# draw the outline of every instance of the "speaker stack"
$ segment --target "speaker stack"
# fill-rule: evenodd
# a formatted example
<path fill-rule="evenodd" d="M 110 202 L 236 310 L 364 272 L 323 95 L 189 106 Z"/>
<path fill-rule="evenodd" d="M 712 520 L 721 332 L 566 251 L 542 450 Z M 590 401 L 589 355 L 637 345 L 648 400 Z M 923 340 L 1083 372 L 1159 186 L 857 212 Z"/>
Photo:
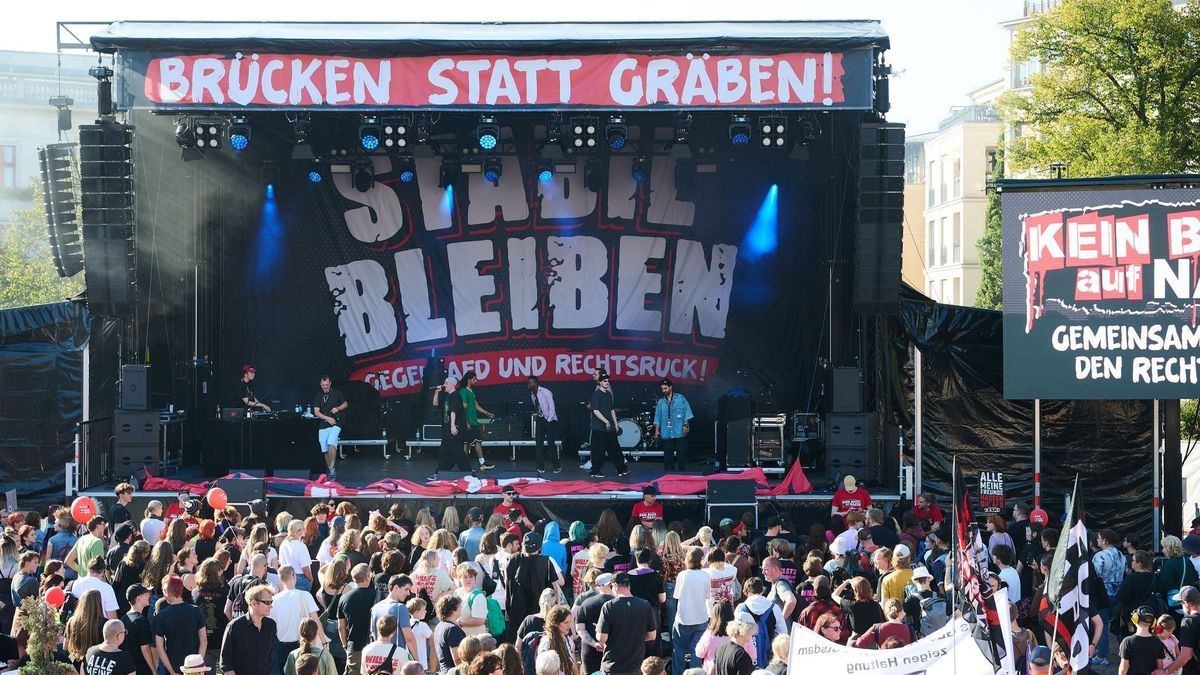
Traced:
<path fill-rule="evenodd" d="M 110 316 L 126 316 L 131 311 L 133 300 L 133 226 L 134 222 L 132 157 L 131 148 L 133 127 L 114 123 L 91 124 L 79 127 L 81 199 L 84 267 L 88 309 L 93 315 Z"/>
<path fill-rule="evenodd" d="M 141 476 L 143 469 L 157 475 L 159 469 L 161 430 L 158 412 L 149 410 L 133 410 L 117 409 L 114 416 L 115 436 L 114 471 L 115 477 Z"/>
<path fill-rule="evenodd" d="M 875 433 L 874 414 L 863 411 L 862 375 L 858 368 L 838 368 L 831 370 L 831 410 L 826 416 L 824 432 L 827 455 L 827 468 L 838 474 L 851 474 L 862 480 L 873 480 L 875 476 Z"/>
<path fill-rule="evenodd" d="M 717 522 L 721 519 L 728 517 L 735 522 L 739 521 L 744 513 L 748 511 L 755 514 L 755 520 L 754 527 L 757 528 L 757 512 L 756 485 L 754 480 L 742 479 L 724 479 L 720 480 L 709 480 L 707 484 L 706 507 L 706 522 Z"/>
<path fill-rule="evenodd" d="M 62 277 L 71 277 L 83 269 L 83 255 L 75 212 L 76 204 L 73 185 L 72 162 L 74 144 L 60 143 L 46 146 L 38 149 L 42 188 L 43 206 L 50 246 L 58 274 Z"/>
<path fill-rule="evenodd" d="M 890 123 L 863 123 L 861 127 L 858 192 L 856 216 L 854 301 L 856 310 L 862 315 L 898 315 L 903 235 L 904 144 L 905 125 Z"/>

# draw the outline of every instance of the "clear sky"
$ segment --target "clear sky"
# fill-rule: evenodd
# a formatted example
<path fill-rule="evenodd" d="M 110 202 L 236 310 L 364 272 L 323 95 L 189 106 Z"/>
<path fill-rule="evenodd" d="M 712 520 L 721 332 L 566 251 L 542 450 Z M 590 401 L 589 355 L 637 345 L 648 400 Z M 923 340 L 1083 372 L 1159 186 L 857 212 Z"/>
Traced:
<path fill-rule="evenodd" d="M 577 0 L 424 0 L 401 2 L 360 2 L 305 0 L 267 0 L 232 2 L 172 2 L 168 0 L 119 0 L 112 2 L 73 0 L 7 0 L 0 28 L 0 50 L 54 51 L 56 21 L 165 20 L 388 21 L 618 21 L 879 19 L 891 37 L 890 61 L 895 69 L 890 120 L 909 123 L 909 135 L 933 130 L 951 106 L 965 104 L 967 92 L 1002 77 L 1007 36 L 997 23 L 1020 16 L 1022 0 L 858 0 L 749 2 L 745 0 L 604 0 L 584 2 Z"/>

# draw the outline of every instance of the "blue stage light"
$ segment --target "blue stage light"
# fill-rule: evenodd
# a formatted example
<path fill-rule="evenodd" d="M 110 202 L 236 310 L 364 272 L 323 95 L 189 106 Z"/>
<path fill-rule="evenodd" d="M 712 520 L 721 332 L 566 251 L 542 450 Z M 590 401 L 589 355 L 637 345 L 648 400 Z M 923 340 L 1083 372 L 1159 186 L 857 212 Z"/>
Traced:
<path fill-rule="evenodd" d="M 479 122 L 476 128 L 476 137 L 480 148 L 486 151 L 490 151 L 497 148 L 500 137 L 500 127 L 495 117 L 488 115 L 481 115 Z"/>
<path fill-rule="evenodd" d="M 752 135 L 752 128 L 746 115 L 742 114 L 734 114 L 731 118 L 731 122 L 729 126 L 729 136 L 731 144 L 737 146 L 749 145 Z"/>
<path fill-rule="evenodd" d="M 230 144 L 233 149 L 237 151 L 241 151 L 248 147 L 249 143 L 249 138 L 243 134 L 231 134 L 230 140 Z"/>
<path fill-rule="evenodd" d="M 628 128 L 622 116 L 615 115 L 610 117 L 609 123 L 605 127 L 606 140 L 611 150 L 617 151 L 621 149 L 626 145 L 628 138 Z"/>
<path fill-rule="evenodd" d="M 495 148 L 498 142 L 496 136 L 489 133 L 479 135 L 479 144 L 482 149 L 487 150 L 491 150 Z"/>
<path fill-rule="evenodd" d="M 361 143 L 364 149 L 371 150 L 375 150 L 379 145 L 379 139 L 377 136 L 370 134 L 366 134 L 361 137 Z"/>
<path fill-rule="evenodd" d="M 631 169 L 631 175 L 635 182 L 639 184 L 644 182 L 648 179 L 650 170 L 649 160 L 645 157 L 637 157 L 632 164 Z"/>
<path fill-rule="evenodd" d="M 400 180 L 405 183 L 410 183 L 414 180 L 415 176 L 414 172 L 411 170 L 405 170 L 400 173 Z"/>
<path fill-rule="evenodd" d="M 231 119 L 229 129 L 230 146 L 236 151 L 240 151 L 244 150 L 249 146 L 251 138 L 251 130 L 246 117 L 235 117 Z"/>
<path fill-rule="evenodd" d="M 489 182 L 496 182 L 499 180 L 501 173 L 498 169 L 493 167 L 489 167 L 484 174 L 485 179 Z"/>
<path fill-rule="evenodd" d="M 503 166 L 501 160 L 496 157 L 488 157 L 483 164 L 483 175 L 486 181 L 497 185 L 503 173 Z"/>
<path fill-rule="evenodd" d="M 321 182 L 322 178 L 321 174 L 317 171 L 313 170 L 308 172 L 308 180 L 312 183 L 316 184 Z"/>
<path fill-rule="evenodd" d="M 746 235 L 743 245 L 750 259 L 754 259 L 775 251 L 778 244 L 778 186 L 773 184 L 769 189 L 760 206 L 755 218 Z"/>
<path fill-rule="evenodd" d="M 543 184 L 550 183 L 553 179 L 553 174 L 552 170 L 548 169 L 541 169 L 538 174 L 538 181 Z"/>

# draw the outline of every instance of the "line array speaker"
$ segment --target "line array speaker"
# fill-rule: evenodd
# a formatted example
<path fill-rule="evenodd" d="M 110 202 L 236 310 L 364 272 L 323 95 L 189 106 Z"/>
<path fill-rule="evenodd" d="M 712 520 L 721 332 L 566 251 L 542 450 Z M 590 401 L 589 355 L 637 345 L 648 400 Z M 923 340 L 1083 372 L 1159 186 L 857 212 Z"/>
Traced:
<path fill-rule="evenodd" d="M 894 315 L 898 313 L 903 235 L 904 144 L 905 128 L 903 124 L 885 123 L 865 123 L 861 125 L 858 192 L 856 216 L 854 301 L 858 313 L 875 315 Z"/>
<path fill-rule="evenodd" d="M 138 411 L 150 410 L 149 365 L 131 364 L 121 365 L 120 371 L 121 375 L 120 406 L 123 410 Z M 153 413 L 156 423 L 158 413 Z"/>
<path fill-rule="evenodd" d="M 76 215 L 76 202 L 72 180 L 72 155 L 75 144 L 67 143 L 49 144 L 38 149 L 44 212 L 51 250 L 59 277 L 71 277 L 83 269 L 83 254 Z"/>
<path fill-rule="evenodd" d="M 128 314 L 133 300 L 133 219 L 132 126 L 111 123 L 80 126 L 80 168 L 84 266 L 89 311 L 98 315 L 121 316 Z"/>

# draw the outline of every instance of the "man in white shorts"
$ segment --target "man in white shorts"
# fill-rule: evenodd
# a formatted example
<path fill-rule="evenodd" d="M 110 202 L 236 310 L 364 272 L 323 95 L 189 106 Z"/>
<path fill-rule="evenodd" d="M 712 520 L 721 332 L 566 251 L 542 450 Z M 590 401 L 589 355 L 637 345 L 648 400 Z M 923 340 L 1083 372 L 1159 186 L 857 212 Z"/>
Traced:
<path fill-rule="evenodd" d="M 320 383 L 321 390 L 313 401 L 313 415 L 323 423 L 319 431 L 319 443 L 324 456 L 330 478 L 336 478 L 336 467 L 337 449 L 343 418 L 342 413 L 349 407 L 346 399 L 340 390 L 332 389 L 332 381 L 329 375 L 321 376 Z"/>

